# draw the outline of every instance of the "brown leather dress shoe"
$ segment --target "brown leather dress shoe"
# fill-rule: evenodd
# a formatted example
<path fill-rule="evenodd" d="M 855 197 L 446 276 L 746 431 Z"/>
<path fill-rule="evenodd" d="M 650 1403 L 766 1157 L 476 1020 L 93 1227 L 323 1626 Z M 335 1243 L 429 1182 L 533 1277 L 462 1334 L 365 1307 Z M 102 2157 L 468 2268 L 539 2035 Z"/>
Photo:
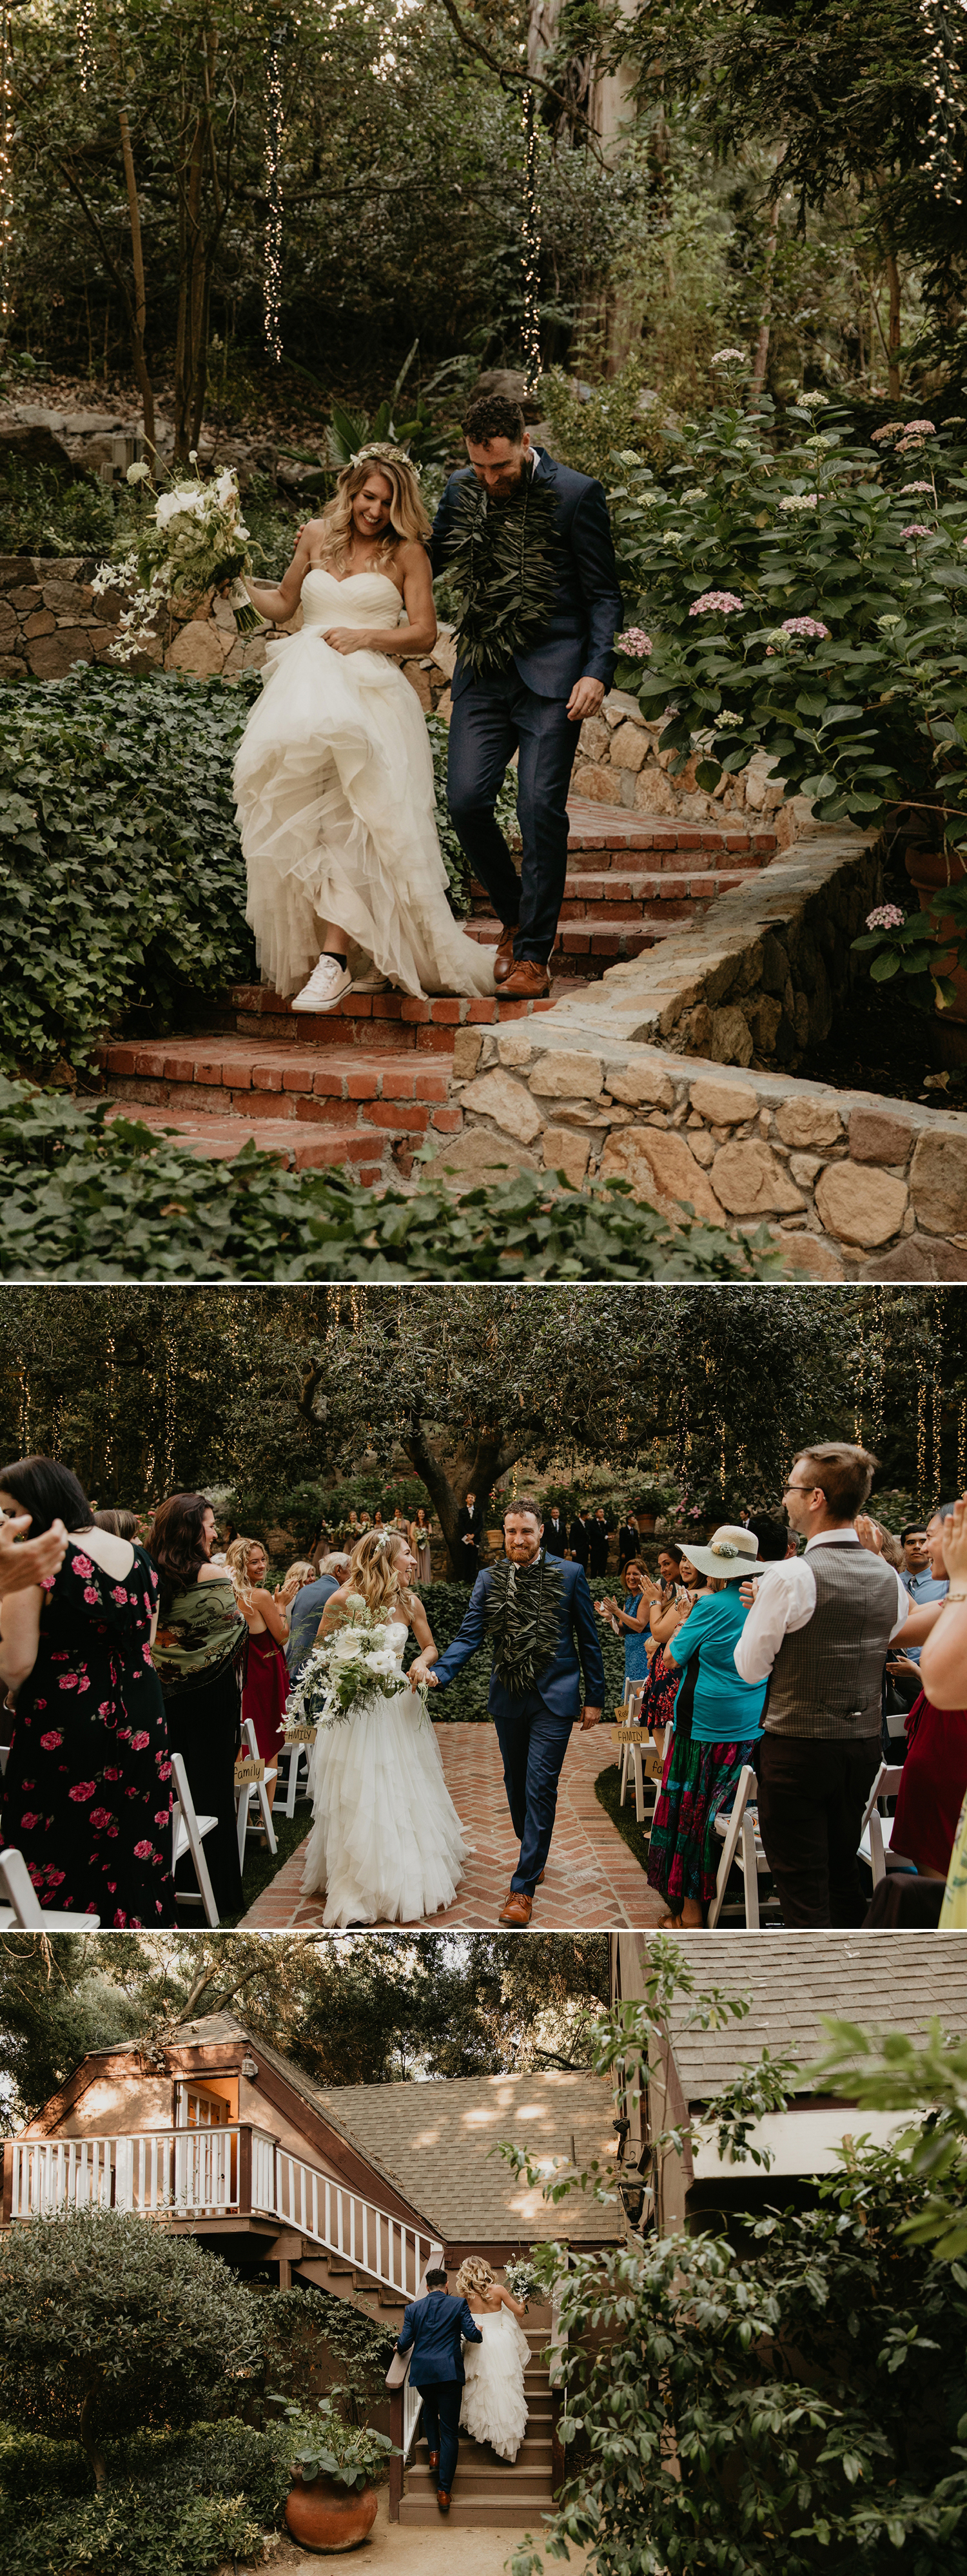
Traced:
<path fill-rule="evenodd" d="M 550 991 L 550 979 L 548 967 L 535 960 L 525 959 L 516 963 L 501 985 L 501 995 L 506 998 L 534 1000 L 547 997 Z"/>
<path fill-rule="evenodd" d="M 430 2451 L 428 2455 L 428 2465 L 431 2472 L 436 2472 L 439 2466 L 439 2460 L 440 2456 L 438 2451 Z"/>
<path fill-rule="evenodd" d="M 500 1922 L 518 1928 L 525 1928 L 530 1922 L 533 1900 L 526 1893 L 511 1890 L 498 1918 Z"/>
<path fill-rule="evenodd" d="M 449 2492 L 438 2488 L 437 2495 L 438 2509 L 443 2516 L 449 2514 L 451 2498 Z"/>
<path fill-rule="evenodd" d="M 513 944 L 518 925 L 513 923 L 503 925 L 500 938 L 495 952 L 493 972 L 496 985 L 503 986 L 514 967 Z"/>

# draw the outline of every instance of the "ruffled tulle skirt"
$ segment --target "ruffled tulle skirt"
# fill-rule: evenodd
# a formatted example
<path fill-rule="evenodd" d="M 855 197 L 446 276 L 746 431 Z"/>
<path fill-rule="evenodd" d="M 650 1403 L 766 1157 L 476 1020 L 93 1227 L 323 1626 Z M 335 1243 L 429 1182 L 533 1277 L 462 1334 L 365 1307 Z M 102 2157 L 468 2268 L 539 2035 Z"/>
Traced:
<path fill-rule="evenodd" d="M 325 1891 L 324 1925 L 343 1928 L 350 1923 L 420 1921 L 453 1903 L 467 1854 L 459 1818 L 447 1791 L 438 1743 L 417 1694 L 409 1690 L 392 1696 L 376 1696 L 361 1713 L 334 1726 L 319 1727 L 310 1774 L 314 1821 L 306 1846 L 303 1894 Z"/>
<path fill-rule="evenodd" d="M 260 968 L 282 996 L 302 988 L 320 955 L 322 924 L 332 921 L 345 932 L 353 975 L 370 965 L 409 995 L 437 992 L 480 996 L 493 993 L 493 954 L 462 933 L 450 911 L 436 826 L 432 757 L 424 716 L 415 692 L 395 662 L 369 649 L 343 657 L 311 625 L 268 646 L 263 687 L 236 755 L 233 784 L 248 881 L 247 919 L 254 932 Z"/>
<path fill-rule="evenodd" d="M 466 2382 L 461 2404 L 460 2427 L 476 2440 L 490 2445 L 501 2457 L 512 2463 L 524 2438 L 528 2417 L 523 2378 L 530 2356 L 529 2342 L 510 2310 L 503 2308 L 493 2314 L 478 2314 L 474 2319 L 484 2335 L 482 2345 L 465 2344 L 463 2355 Z"/>

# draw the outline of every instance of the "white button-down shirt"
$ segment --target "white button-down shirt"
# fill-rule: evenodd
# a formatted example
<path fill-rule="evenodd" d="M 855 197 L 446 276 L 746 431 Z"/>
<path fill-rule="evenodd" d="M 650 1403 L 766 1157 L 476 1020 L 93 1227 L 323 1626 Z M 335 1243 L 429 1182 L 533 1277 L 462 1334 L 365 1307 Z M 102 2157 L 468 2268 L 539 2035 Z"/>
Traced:
<path fill-rule="evenodd" d="M 806 1626 L 816 1610 L 817 1588 L 809 1557 L 814 1549 L 830 1543 L 860 1545 L 857 1533 L 848 1526 L 819 1532 L 808 1543 L 804 1557 L 780 1561 L 762 1568 L 757 1598 L 733 1651 L 738 1674 L 749 1684 L 767 1680 L 785 1636 L 797 1632 Z M 890 1632 L 890 1642 L 900 1633 L 910 1610 L 910 1598 L 896 1569 L 887 1569 L 894 1572 L 897 1594 L 897 1620 Z"/>

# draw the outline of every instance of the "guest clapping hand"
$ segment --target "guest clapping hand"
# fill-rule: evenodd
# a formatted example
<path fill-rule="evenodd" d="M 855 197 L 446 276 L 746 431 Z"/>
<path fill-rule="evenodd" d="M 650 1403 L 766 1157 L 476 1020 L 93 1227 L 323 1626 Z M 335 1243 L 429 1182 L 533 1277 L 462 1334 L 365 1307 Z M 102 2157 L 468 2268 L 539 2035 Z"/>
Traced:
<path fill-rule="evenodd" d="M 42 1583 L 59 1572 L 67 1548 L 67 1532 L 62 1520 L 58 1518 L 34 1540 L 26 1541 L 24 1535 L 33 1525 L 30 1512 L 10 1515 L 0 1521 L 0 1600 L 20 1591 Z"/>

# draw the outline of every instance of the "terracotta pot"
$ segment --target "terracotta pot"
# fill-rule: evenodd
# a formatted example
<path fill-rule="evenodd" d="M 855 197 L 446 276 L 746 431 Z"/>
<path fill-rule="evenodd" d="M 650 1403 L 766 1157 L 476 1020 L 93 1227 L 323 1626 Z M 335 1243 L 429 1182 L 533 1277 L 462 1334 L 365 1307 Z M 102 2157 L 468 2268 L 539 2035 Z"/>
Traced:
<path fill-rule="evenodd" d="M 374 2488 L 366 2487 L 361 2492 L 348 2489 L 322 2477 L 307 2485 L 303 2483 L 300 2471 L 294 2470 L 292 2487 L 285 2508 L 285 2519 L 291 2535 L 302 2548 L 315 2553 L 337 2553 L 355 2548 L 368 2537 L 377 2515 L 377 2496 Z"/>
<path fill-rule="evenodd" d="M 637 1514 L 637 1522 L 640 1536 L 653 1533 L 656 1527 L 657 1517 L 655 1513 L 642 1511 Z"/>
<path fill-rule="evenodd" d="M 967 863 L 953 853 L 913 846 L 906 851 L 904 864 L 908 875 L 917 892 L 921 911 L 928 912 L 934 895 L 945 887 L 961 883 L 967 875 Z M 967 1062 L 967 970 L 951 968 L 947 978 L 955 987 L 955 1000 L 942 1008 L 937 1000 L 936 1008 L 938 1025 L 932 1034 L 932 1051 L 944 1063 L 953 1066 Z M 956 937 L 954 922 L 948 917 L 939 919 L 936 932 L 938 952 L 942 953 L 944 941 Z"/>

